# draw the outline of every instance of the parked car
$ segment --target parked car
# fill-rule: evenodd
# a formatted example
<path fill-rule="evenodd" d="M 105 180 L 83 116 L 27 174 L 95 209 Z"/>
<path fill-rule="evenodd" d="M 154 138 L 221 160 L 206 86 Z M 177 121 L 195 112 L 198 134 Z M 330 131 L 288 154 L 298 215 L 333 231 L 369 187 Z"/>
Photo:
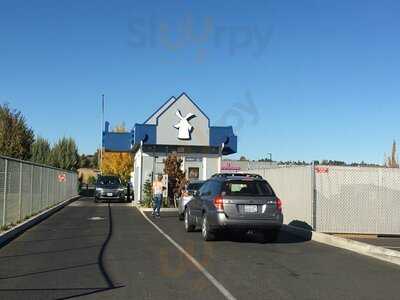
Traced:
<path fill-rule="evenodd" d="M 120 180 L 117 176 L 98 176 L 96 183 L 95 198 L 95 202 L 107 200 L 114 200 L 125 201 L 125 188 L 122 184 Z"/>
<path fill-rule="evenodd" d="M 269 183 L 259 175 L 245 174 L 217 174 L 205 182 L 193 198 L 187 205 L 184 213 L 185 227 L 187 232 L 195 231 L 196 227 L 201 227 L 203 239 L 207 241 L 213 240 L 228 230 L 237 230 L 243 232 L 254 231 L 258 231 L 262 233 L 266 241 L 272 241 L 276 239 L 283 223 L 283 217 L 281 200 L 277 197 Z"/>
<path fill-rule="evenodd" d="M 184 220 L 184 212 L 187 205 L 193 198 L 194 193 L 200 189 L 204 182 L 203 180 L 196 180 L 194 181 L 190 181 L 187 185 L 186 189 L 183 192 L 180 198 L 178 198 L 178 214 L 179 220 Z"/>

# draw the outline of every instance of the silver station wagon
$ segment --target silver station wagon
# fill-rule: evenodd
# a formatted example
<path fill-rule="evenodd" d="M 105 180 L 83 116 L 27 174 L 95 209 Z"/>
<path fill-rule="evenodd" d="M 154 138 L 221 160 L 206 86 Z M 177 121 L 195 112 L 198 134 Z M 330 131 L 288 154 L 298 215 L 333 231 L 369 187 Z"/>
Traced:
<path fill-rule="evenodd" d="M 201 227 L 203 239 L 207 241 L 216 239 L 220 235 L 229 230 L 246 231 L 258 231 L 263 234 L 265 241 L 274 241 L 277 237 L 283 222 L 283 217 L 281 200 L 277 197 L 269 183 L 260 176 L 251 174 L 216 174 L 204 183 L 197 193 L 195 193 L 192 200 L 188 203 L 184 212 L 185 228 L 187 232 L 194 231 L 197 227 Z"/>

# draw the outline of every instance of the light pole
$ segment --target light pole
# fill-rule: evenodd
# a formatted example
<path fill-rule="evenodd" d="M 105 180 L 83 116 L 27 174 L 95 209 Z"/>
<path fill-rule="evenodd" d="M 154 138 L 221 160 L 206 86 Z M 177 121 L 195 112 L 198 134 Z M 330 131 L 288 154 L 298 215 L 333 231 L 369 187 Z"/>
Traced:
<path fill-rule="evenodd" d="M 104 93 L 103 95 L 102 93 L 102 98 L 101 115 L 101 135 L 100 152 L 100 173 L 102 176 L 103 172 L 102 170 L 103 156 L 103 141 L 104 123 L 105 105 Z"/>

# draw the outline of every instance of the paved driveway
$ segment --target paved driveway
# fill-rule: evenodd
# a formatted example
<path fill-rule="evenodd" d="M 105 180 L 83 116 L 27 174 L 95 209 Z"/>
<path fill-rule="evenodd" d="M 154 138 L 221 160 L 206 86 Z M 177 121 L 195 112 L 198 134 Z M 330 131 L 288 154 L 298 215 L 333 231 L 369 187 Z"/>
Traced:
<path fill-rule="evenodd" d="M 212 282 L 200 272 L 189 259 L 158 231 L 134 208 L 119 204 L 94 204 L 92 198 L 82 198 L 26 232 L 0 250 L 0 299 L 199 299 L 223 299 L 224 297 Z M 174 213 L 169 213 L 154 221 L 159 228 L 204 267 L 206 271 L 237 299 L 398 299 L 400 275 L 400 268 L 389 264 L 310 241 L 303 241 L 284 233 L 277 243 L 263 244 L 256 239 L 242 239 L 234 237 L 222 241 L 206 243 L 202 241 L 200 233 L 184 233 L 182 222 L 178 221 Z"/>

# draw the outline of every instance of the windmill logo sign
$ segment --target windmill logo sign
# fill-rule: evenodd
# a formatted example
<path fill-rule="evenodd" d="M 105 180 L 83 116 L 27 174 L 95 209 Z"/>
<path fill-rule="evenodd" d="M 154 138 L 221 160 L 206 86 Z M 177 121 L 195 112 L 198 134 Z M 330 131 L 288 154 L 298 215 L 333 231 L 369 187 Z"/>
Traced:
<path fill-rule="evenodd" d="M 190 140 L 191 138 L 191 133 L 194 129 L 192 125 L 190 124 L 189 120 L 195 117 L 195 115 L 191 113 L 188 113 L 184 118 L 180 112 L 179 109 L 176 113 L 177 117 L 181 120 L 175 125 L 174 126 L 177 130 L 178 128 L 178 139 L 183 140 Z"/>

